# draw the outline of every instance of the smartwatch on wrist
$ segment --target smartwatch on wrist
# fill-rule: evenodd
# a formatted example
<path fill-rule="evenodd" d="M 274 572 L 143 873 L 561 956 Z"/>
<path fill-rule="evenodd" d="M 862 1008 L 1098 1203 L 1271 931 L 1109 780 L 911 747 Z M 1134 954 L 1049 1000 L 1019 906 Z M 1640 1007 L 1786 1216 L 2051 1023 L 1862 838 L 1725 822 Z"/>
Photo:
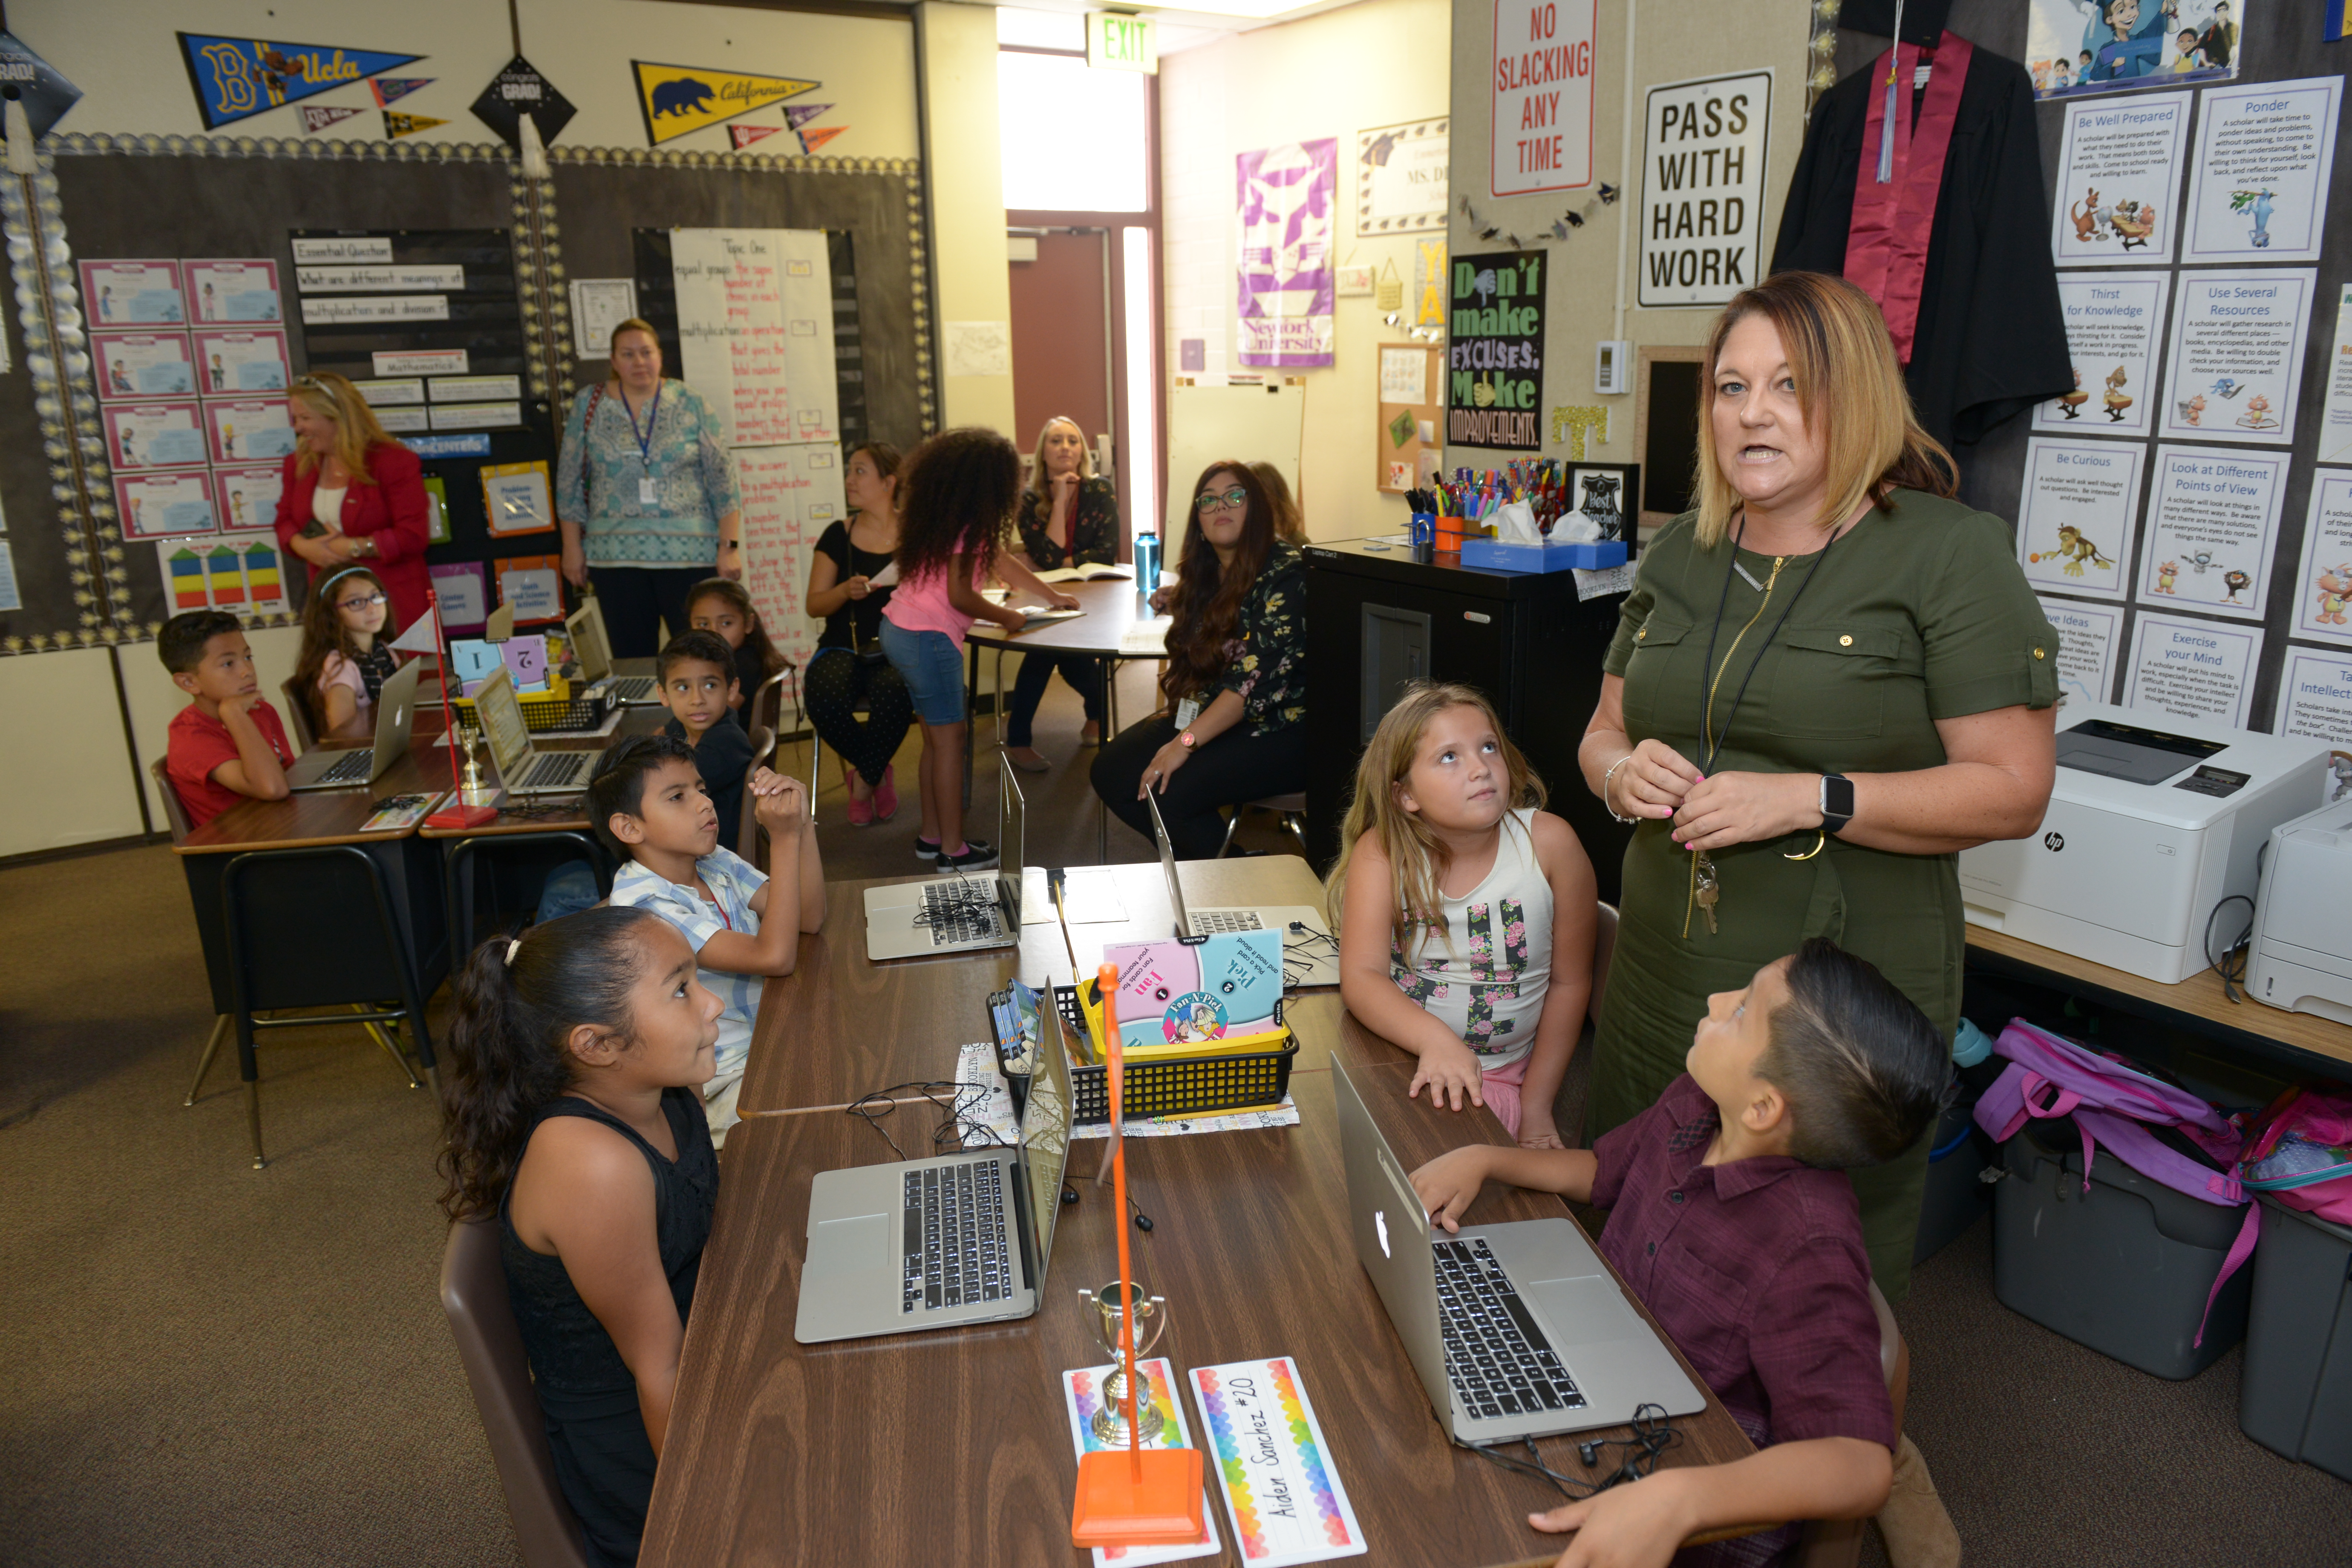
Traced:
<path fill-rule="evenodd" d="M 1822 830 L 1829 836 L 1840 835 L 1854 816 L 1854 789 L 1851 780 L 1840 774 L 1823 774 L 1819 786 L 1818 805 L 1822 818 Z"/>
<path fill-rule="evenodd" d="M 1180 743 L 1188 751 L 1195 749 L 1197 745 L 1197 739 L 1193 731 L 1188 729 L 1181 733 L 1178 738 Z"/>

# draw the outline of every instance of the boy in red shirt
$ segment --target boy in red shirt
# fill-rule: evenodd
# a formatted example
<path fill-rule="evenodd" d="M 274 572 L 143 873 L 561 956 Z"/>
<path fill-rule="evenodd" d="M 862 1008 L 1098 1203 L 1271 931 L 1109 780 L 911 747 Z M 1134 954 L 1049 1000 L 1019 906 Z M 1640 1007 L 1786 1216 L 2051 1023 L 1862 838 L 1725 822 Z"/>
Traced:
<path fill-rule="evenodd" d="M 193 700 L 170 724 L 166 770 L 193 827 L 200 826 L 244 798 L 283 799 L 289 794 L 285 770 L 295 759 L 278 715 L 261 697 L 252 654 L 236 616 L 222 610 L 185 612 L 165 622 L 157 643 L 158 654 L 175 684 Z"/>
<path fill-rule="evenodd" d="M 1880 1513 L 1895 1481 L 1898 1436 L 1883 1374 L 1857 1203 L 1843 1171 L 1887 1161 L 1917 1143 L 1938 1113 L 1950 1053 L 1921 1010 L 1867 963 L 1819 938 L 1758 971 L 1747 989 L 1713 995 L 1679 1078 L 1649 1110 L 1583 1151 L 1471 1146 L 1442 1155 L 1412 1173 L 1417 1194 L 1449 1232 L 1489 1177 L 1559 1194 L 1611 1211 L 1599 1247 L 1759 1449 L 1727 1466 L 1672 1468 L 1529 1520 L 1538 1531 L 1578 1531 L 1560 1564 L 1780 1563 L 1797 1535 L 1795 1525 L 1676 1552 L 1677 1544 L 1703 1530 L 1769 1520 L 1853 1519 Z M 1925 1489 L 1924 1465 L 1905 1443 L 1906 1493 Z M 1958 1562 L 1956 1537 L 1912 1556 Z M 1933 1535 L 1949 1538 L 1938 1504 Z"/>

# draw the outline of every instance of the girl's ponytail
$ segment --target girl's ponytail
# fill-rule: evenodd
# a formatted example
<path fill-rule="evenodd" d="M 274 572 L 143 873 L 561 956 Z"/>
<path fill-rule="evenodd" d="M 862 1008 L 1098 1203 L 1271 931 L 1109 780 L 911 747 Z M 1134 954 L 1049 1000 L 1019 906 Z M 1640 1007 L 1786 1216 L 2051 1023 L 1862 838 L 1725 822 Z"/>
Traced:
<path fill-rule="evenodd" d="M 563 1093 L 572 1081 L 572 1059 L 565 1040 L 573 1027 L 585 1023 L 625 1037 L 630 1028 L 629 993 L 639 970 L 637 926 L 653 916 L 636 908 L 590 909 L 539 926 L 519 942 L 497 936 L 476 948 L 453 983 L 456 1013 L 448 1041 L 451 1069 L 445 1093 L 446 1141 L 438 1163 L 446 1184 L 440 1205 L 453 1221 L 495 1213 L 521 1157 L 537 1110 Z"/>

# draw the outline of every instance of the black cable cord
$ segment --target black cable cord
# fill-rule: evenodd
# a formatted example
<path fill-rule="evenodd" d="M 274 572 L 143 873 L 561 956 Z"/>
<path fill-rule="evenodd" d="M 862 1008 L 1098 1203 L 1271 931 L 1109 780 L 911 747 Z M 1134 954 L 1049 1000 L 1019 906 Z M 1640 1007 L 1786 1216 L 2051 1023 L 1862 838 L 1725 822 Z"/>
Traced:
<path fill-rule="evenodd" d="M 929 1080 L 900 1083 L 863 1095 L 845 1108 L 845 1113 L 865 1121 L 883 1137 L 902 1162 L 909 1157 L 882 1123 L 906 1102 L 891 1097 L 910 1090 L 946 1114 L 932 1131 L 933 1154 L 951 1152 L 950 1142 L 963 1149 L 1012 1146 L 974 1113 L 985 1107 L 992 1088 L 983 1084 L 965 1084 L 950 1080 Z"/>
<path fill-rule="evenodd" d="M 1649 1402 L 1638 1406 L 1631 1425 L 1633 1436 L 1585 1438 L 1578 1440 L 1578 1456 L 1589 1469 L 1600 1465 L 1612 1448 L 1627 1449 L 1625 1457 L 1596 1481 L 1561 1474 L 1545 1463 L 1532 1438 L 1520 1438 L 1528 1457 L 1523 1459 L 1500 1445 L 1470 1444 L 1451 1437 L 1453 1444 L 1511 1472 L 1543 1479 L 1570 1501 L 1582 1501 L 1612 1487 L 1643 1479 L 1655 1471 L 1661 1454 L 1682 1444 L 1682 1433 L 1672 1425 L 1662 1406 Z"/>
<path fill-rule="evenodd" d="M 2251 942 L 2255 923 L 2254 900 L 2247 895 L 2231 895 L 2219 901 L 2210 913 L 2203 932 L 2203 949 L 2210 964 L 2221 974 L 2226 998 L 2234 1005 L 2241 1001 L 2232 984 L 2243 984 Z M 2213 927 L 2222 910 L 2234 902 L 2244 902 L 2248 907 L 2247 922 L 2243 931 L 2217 956 L 2213 945 Z"/>

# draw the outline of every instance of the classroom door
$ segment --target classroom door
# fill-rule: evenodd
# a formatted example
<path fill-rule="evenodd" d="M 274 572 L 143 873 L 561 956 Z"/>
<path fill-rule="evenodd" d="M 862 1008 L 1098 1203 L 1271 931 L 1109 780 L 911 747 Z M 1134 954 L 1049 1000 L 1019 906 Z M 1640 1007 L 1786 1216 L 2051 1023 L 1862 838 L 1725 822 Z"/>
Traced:
<path fill-rule="evenodd" d="M 1113 434 L 1111 300 L 1109 231 L 1102 228 L 1052 229 L 1034 235 L 1034 258 L 1009 262 L 1016 426 L 1014 440 L 1025 458 L 1034 454 L 1038 436 L 1047 419 L 1064 416 L 1077 422 L 1090 448 L 1099 437 Z"/>

